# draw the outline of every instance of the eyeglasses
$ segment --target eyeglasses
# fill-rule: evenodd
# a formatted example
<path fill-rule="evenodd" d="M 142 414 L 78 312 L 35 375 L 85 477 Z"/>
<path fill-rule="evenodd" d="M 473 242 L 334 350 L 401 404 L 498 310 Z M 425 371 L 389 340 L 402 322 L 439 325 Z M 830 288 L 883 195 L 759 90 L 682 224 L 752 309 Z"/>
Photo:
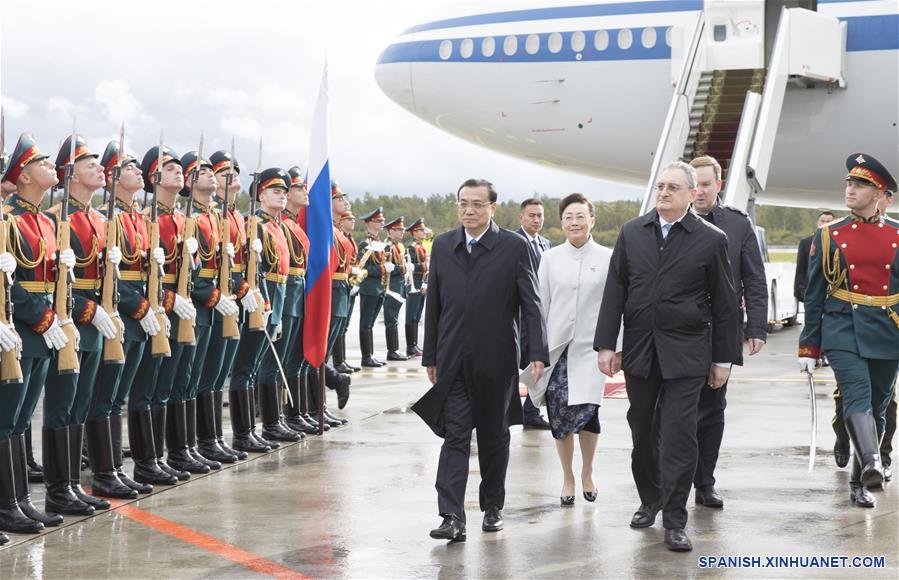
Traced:
<path fill-rule="evenodd" d="M 656 191 L 661 192 L 666 190 L 672 193 L 677 193 L 683 189 L 679 184 L 673 183 L 667 184 L 663 182 L 658 182 L 656 185 Z"/>
<path fill-rule="evenodd" d="M 456 205 L 460 211 L 466 211 L 469 209 L 473 209 L 479 212 L 483 210 L 492 204 L 488 202 L 474 201 L 476 202 L 459 201 Z"/>

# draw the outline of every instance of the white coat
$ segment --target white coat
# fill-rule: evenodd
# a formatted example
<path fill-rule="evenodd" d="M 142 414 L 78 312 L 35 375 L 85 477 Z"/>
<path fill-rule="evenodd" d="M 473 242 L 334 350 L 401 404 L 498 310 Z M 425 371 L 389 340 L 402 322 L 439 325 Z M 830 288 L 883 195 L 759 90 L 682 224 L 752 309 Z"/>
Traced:
<path fill-rule="evenodd" d="M 540 381 L 534 385 L 529 368 L 522 375 L 521 380 L 526 384 L 533 403 L 538 406 L 544 405 L 546 389 L 555 366 L 567 346 L 568 394 L 568 405 L 587 404 L 602 404 L 606 376 L 598 370 L 597 355 L 593 347 L 596 326 L 611 258 L 612 250 L 596 243 L 591 237 L 582 247 L 578 248 L 567 242 L 543 253 L 538 272 L 540 293 L 547 330 L 548 345 L 550 350 L 550 363 Z"/>

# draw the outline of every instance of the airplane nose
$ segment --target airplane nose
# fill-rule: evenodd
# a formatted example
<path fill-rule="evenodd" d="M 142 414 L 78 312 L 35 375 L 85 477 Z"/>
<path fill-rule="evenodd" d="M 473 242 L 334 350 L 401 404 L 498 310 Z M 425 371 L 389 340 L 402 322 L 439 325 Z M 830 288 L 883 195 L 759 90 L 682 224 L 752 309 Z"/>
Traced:
<path fill-rule="evenodd" d="M 375 80 L 386 96 L 415 115 L 416 113 L 412 83 L 412 62 L 403 62 L 402 55 L 403 48 L 402 44 L 391 44 L 382 52 L 375 67 Z"/>

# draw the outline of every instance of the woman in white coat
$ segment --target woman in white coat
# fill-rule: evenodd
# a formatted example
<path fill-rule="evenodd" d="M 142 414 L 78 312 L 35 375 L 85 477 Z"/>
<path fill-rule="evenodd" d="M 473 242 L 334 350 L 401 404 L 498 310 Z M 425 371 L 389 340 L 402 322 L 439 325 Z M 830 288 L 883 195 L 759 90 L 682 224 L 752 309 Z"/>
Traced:
<path fill-rule="evenodd" d="M 577 433 L 582 457 L 581 484 L 586 501 L 596 501 L 597 491 L 593 479 L 593 460 L 600 430 L 599 411 L 603 398 L 605 377 L 597 367 L 593 344 L 596 323 L 612 254 L 612 250 L 596 243 L 590 234 L 595 223 L 595 207 L 582 194 L 574 193 L 560 201 L 561 227 L 566 236 L 566 242 L 543 253 L 538 272 L 541 300 L 544 307 L 550 353 L 550 365 L 539 382 L 534 383 L 528 371 L 522 378 L 535 405 L 546 404 L 549 420 L 562 466 L 564 480 L 560 498 L 562 505 L 573 505 L 575 496 L 575 481 L 573 469 L 574 440 Z"/>

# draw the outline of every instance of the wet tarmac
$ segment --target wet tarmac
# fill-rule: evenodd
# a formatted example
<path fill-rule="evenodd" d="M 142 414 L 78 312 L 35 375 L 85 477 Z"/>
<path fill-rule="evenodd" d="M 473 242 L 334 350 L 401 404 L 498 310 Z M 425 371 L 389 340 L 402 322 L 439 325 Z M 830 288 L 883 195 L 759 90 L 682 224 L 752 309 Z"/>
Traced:
<path fill-rule="evenodd" d="M 610 395 L 602 409 L 602 431 L 594 469 L 599 496 L 593 505 L 584 501 L 579 484 L 574 507 L 560 508 L 561 473 L 550 433 L 513 428 L 504 532 L 482 534 L 477 504 L 477 465 L 474 444 L 467 500 L 469 526 L 467 542 L 452 545 L 430 539 L 427 532 L 439 523 L 433 486 L 440 441 L 407 407 L 428 387 L 418 360 L 355 374 L 347 412 L 350 425 L 180 484 L 88 518 L 67 517 L 64 525 L 33 536 L 11 535 L 12 542 L 0 550 L 0 578 L 252 578 L 257 577 L 444 578 L 844 577 L 897 578 L 897 496 L 894 482 L 875 494 L 879 504 L 874 510 L 851 507 L 848 494 L 848 472 L 833 465 L 831 427 L 833 378 L 829 368 L 817 373 L 818 445 L 815 470 L 808 472 L 810 410 L 807 384 L 794 363 L 799 327 L 774 332 L 765 350 L 736 370 L 728 392 L 727 428 L 717 472 L 718 488 L 726 503 L 722 511 L 688 504 L 694 552 L 678 555 L 665 549 L 660 518 L 652 529 L 634 530 L 627 525 L 639 501 L 629 472 L 630 435 L 625 418 L 627 403 L 623 390 Z M 702 568 L 704 556 L 754 557 L 793 556 L 842 557 L 884 556 L 884 567 L 871 569 L 789 567 L 765 568 Z M 36 505 L 43 506 L 43 485 L 31 485 Z M 359 352 L 352 336 L 349 357 L 358 362 Z"/>

